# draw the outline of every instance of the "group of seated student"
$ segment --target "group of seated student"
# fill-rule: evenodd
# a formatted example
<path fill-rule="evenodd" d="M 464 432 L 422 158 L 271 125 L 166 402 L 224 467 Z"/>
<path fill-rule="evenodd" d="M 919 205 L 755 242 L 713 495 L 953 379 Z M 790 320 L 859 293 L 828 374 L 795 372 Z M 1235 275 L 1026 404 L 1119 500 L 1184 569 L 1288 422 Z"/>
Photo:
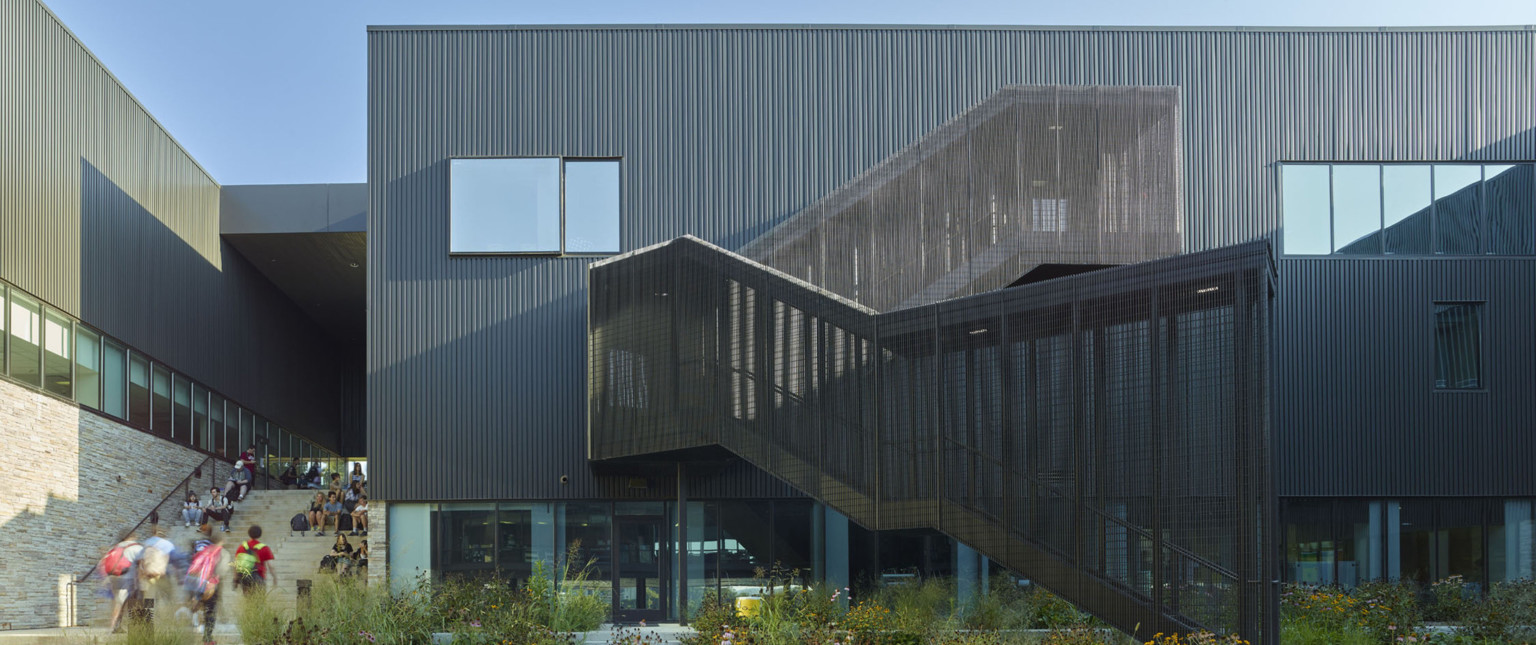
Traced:
<path fill-rule="evenodd" d="M 307 471 L 303 474 L 299 475 L 300 461 L 295 457 L 278 478 L 285 488 L 324 490 L 344 487 L 348 482 L 362 486 L 367 485 L 361 463 L 354 463 L 348 480 L 342 480 L 339 473 L 331 473 L 329 479 L 331 483 L 327 485 L 327 478 L 322 474 L 319 463 L 312 463 Z"/>
<path fill-rule="evenodd" d="M 332 473 L 328 490 L 324 492 L 317 492 L 306 511 L 310 526 L 316 529 L 318 536 L 324 536 L 326 526 L 334 525 L 336 534 L 341 535 L 341 517 L 345 515 L 351 519 L 352 530 L 349 535 L 358 536 L 368 536 L 368 500 L 360 467 L 354 467 L 352 482 L 344 486 L 338 473 Z"/>
<path fill-rule="evenodd" d="M 197 494 L 189 490 L 183 504 L 182 515 L 184 527 L 199 526 L 216 522 L 222 522 L 222 532 L 230 532 L 229 523 L 235 508 L 232 503 L 224 494 L 223 490 L 217 487 L 212 487 L 209 492 L 207 500 L 200 500 Z"/>
<path fill-rule="evenodd" d="M 320 560 L 319 571 L 337 573 L 344 576 L 354 575 L 368 566 L 369 548 L 367 539 L 360 540 L 360 544 L 355 546 L 348 541 L 346 533 L 337 532 L 335 542 L 331 551 Z"/>

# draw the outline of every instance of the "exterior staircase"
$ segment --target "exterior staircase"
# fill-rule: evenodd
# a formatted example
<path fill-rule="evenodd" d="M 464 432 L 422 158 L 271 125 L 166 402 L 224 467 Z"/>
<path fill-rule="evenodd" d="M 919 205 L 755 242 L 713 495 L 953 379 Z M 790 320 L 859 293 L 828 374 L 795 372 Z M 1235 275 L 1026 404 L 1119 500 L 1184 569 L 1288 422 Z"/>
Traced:
<path fill-rule="evenodd" d="M 884 314 L 705 242 L 687 236 L 591 265 L 589 317 L 589 458 L 619 467 L 661 459 L 717 459 L 721 447 L 874 530 L 926 528 L 942 531 L 1137 638 L 1205 629 L 1268 645 L 1277 642 L 1271 548 L 1265 539 L 1274 517 L 1269 479 L 1266 354 L 1273 267 L 1267 243 L 1257 242 L 1083 274 Z"/>
<path fill-rule="evenodd" d="M 336 538 L 333 530 L 320 537 L 314 530 L 302 534 L 291 532 L 289 520 L 296 514 L 307 509 L 315 491 L 293 490 L 257 490 L 249 493 L 244 501 L 236 504 L 228 533 L 222 533 L 225 547 L 230 554 L 248 537 L 248 530 L 253 524 L 263 527 L 262 541 L 272 549 L 275 559 L 268 564 L 276 574 L 276 584 L 268 588 L 270 601 L 285 610 L 292 611 L 297 603 L 299 584 L 319 579 L 318 565 L 321 559 L 330 552 Z M 233 630 L 242 596 L 227 580 L 219 608 L 217 642 L 239 643 L 238 632 Z M 189 549 L 199 536 L 196 526 L 185 527 L 178 513 L 162 512 L 159 530 L 181 549 Z M 146 591 L 146 597 L 155 599 L 157 615 L 174 612 L 184 599 L 183 593 L 168 583 Z M 373 533 L 382 538 L 383 532 L 377 529 L 383 520 L 382 504 L 370 502 L 375 524 Z M 381 540 L 377 545 L 370 543 L 375 566 L 381 572 L 372 576 L 382 576 L 383 544 Z M 95 615 L 104 617 L 109 614 L 104 599 L 96 598 L 97 608 Z M 355 549 L 367 537 L 347 535 Z M 148 538 L 150 529 L 140 531 L 139 539 Z M 220 531 L 220 525 L 214 523 L 215 531 Z"/>

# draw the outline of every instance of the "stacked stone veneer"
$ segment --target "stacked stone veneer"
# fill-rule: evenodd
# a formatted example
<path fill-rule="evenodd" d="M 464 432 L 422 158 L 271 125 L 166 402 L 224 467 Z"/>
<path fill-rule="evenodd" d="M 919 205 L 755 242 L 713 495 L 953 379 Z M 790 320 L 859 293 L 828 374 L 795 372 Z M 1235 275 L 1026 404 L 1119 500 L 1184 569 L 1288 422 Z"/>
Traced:
<path fill-rule="evenodd" d="M 92 567 L 102 551 L 141 519 L 208 457 L 205 453 L 152 436 L 83 409 L 73 403 L 8 382 L 0 381 L 0 629 L 18 629 L 89 623 L 99 607 L 95 594 L 100 582 L 94 578 L 72 590 L 68 583 Z M 226 480 L 233 465 L 216 459 L 216 473 L 206 468 L 195 486 L 199 493 Z M 177 521 L 183 489 L 159 510 L 165 522 Z"/>

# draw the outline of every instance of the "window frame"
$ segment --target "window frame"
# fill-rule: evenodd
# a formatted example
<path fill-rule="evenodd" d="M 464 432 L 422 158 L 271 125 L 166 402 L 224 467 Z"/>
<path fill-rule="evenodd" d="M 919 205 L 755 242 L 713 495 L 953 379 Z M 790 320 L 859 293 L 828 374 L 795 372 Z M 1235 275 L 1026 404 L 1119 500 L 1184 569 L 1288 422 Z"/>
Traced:
<path fill-rule="evenodd" d="M 1432 300 L 1429 310 L 1431 341 L 1430 388 L 1432 392 L 1448 394 L 1463 393 L 1486 393 L 1490 390 L 1486 375 L 1488 362 L 1485 355 L 1483 339 L 1487 336 L 1486 321 L 1488 317 L 1488 304 L 1486 300 L 1464 299 L 1452 299 L 1440 300 Z M 1473 387 L 1440 386 L 1438 377 L 1439 343 L 1437 328 L 1436 308 L 1453 305 L 1475 305 L 1477 312 L 1476 330 L 1477 334 L 1477 345 L 1475 349 L 1477 386 Z"/>
<path fill-rule="evenodd" d="M 1523 258 L 1536 257 L 1536 222 L 1532 223 L 1527 242 L 1533 253 L 1499 253 L 1493 250 L 1489 231 L 1490 221 L 1487 167 L 1493 166 L 1529 166 L 1536 172 L 1536 160 L 1304 160 L 1290 159 L 1276 162 L 1275 197 L 1278 203 L 1274 242 L 1280 256 L 1310 259 L 1379 260 L 1398 258 Z M 1379 169 L 1377 186 L 1381 197 L 1378 201 L 1377 253 L 1369 254 L 1345 254 L 1334 250 L 1336 174 L 1333 169 L 1342 166 L 1358 166 L 1374 165 Z M 1399 253 L 1387 250 L 1386 230 L 1385 185 L 1386 168 L 1393 166 L 1422 166 L 1429 170 L 1429 202 L 1428 252 Z M 1320 166 L 1328 169 L 1328 195 L 1327 234 L 1330 252 L 1325 253 L 1293 253 L 1285 248 L 1286 205 L 1284 200 L 1286 166 Z M 1439 234 L 1440 205 L 1441 197 L 1435 187 L 1436 168 L 1444 166 L 1464 166 L 1478 169 L 1477 249 L 1469 253 L 1455 253 L 1443 251 Z M 1533 184 L 1529 198 L 1536 206 L 1536 184 Z"/>
<path fill-rule="evenodd" d="M 624 225 L 623 209 L 626 201 L 624 186 L 624 161 L 622 155 L 456 155 L 448 157 L 446 165 L 448 175 L 447 204 L 448 216 L 445 220 L 445 230 L 448 240 L 448 256 L 453 257 L 531 257 L 554 258 L 597 258 L 610 257 L 624 253 L 623 243 Z M 507 159 L 554 160 L 558 163 L 558 209 L 559 251 L 461 251 L 452 249 L 452 232 L 454 217 L 452 197 L 453 187 L 452 166 L 454 161 L 475 160 L 502 160 Z M 566 188 L 567 164 L 572 162 L 613 162 L 618 164 L 618 210 L 616 214 L 620 250 L 609 252 L 568 251 Z"/>

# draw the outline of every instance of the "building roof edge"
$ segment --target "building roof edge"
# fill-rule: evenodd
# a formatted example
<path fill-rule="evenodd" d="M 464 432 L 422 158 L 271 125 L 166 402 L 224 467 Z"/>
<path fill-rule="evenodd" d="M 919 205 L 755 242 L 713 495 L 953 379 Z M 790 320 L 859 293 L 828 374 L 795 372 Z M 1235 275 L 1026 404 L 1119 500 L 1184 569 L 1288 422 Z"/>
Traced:
<path fill-rule="evenodd" d="M 763 23 L 732 24 L 728 23 L 643 23 L 625 24 L 592 24 L 461 25 L 368 25 L 368 32 L 419 31 L 698 31 L 721 30 L 845 30 L 868 31 L 888 30 L 907 31 L 1059 31 L 1082 32 L 1209 32 L 1232 33 L 1313 33 L 1317 32 L 1368 33 L 1513 32 L 1536 32 L 1536 24 L 1471 26 L 1196 26 L 988 25 L 871 24 Z"/>

